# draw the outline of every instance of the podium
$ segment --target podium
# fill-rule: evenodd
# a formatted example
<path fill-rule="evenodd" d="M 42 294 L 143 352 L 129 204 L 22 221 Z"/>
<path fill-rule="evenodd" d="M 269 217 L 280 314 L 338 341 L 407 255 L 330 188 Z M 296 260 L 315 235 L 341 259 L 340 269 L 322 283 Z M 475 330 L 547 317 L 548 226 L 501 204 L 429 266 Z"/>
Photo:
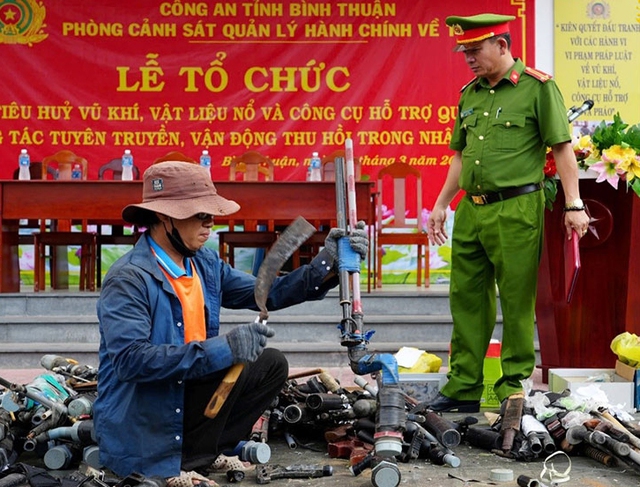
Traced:
<path fill-rule="evenodd" d="M 567 305 L 563 247 L 566 237 L 563 224 L 564 193 L 558 183 L 558 194 L 552 211 L 547 210 L 545 216 L 545 239 L 539 272 L 536 308 L 536 315 L 543 381 L 547 382 L 548 368 L 613 368 L 617 357 L 610 348 L 611 341 L 619 334 L 626 332 L 640 334 L 640 198 L 621 181 L 617 190 L 606 182 L 596 183 L 594 179 L 580 179 L 580 193 L 591 217 L 590 230 L 580 241 L 581 270 L 576 282 L 571 302 Z"/>

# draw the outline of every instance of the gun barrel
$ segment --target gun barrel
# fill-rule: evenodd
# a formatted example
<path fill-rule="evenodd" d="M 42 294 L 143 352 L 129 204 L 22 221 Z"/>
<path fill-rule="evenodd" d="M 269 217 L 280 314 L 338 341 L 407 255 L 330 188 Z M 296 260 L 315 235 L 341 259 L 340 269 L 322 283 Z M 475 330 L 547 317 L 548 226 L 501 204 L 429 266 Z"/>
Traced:
<path fill-rule="evenodd" d="M 461 436 L 455 425 L 451 422 L 434 412 L 430 411 L 425 414 L 425 425 L 427 429 L 435 435 L 439 443 L 446 447 L 451 448 L 459 445 L 461 440 Z"/>

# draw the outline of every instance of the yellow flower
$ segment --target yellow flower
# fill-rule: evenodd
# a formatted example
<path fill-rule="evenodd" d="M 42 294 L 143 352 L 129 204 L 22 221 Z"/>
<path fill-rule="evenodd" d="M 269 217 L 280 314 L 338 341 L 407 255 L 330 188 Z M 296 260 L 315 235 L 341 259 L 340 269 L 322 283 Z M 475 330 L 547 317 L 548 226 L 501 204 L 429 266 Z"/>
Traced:
<path fill-rule="evenodd" d="M 631 157 L 626 158 L 619 163 L 618 167 L 626 173 L 626 178 L 628 182 L 632 181 L 636 177 L 640 179 L 640 156 L 636 155 L 632 148 L 631 151 L 635 154 Z"/>
<path fill-rule="evenodd" d="M 629 159 L 635 158 L 635 150 L 630 147 L 623 147 L 619 145 L 612 145 L 612 146 L 602 151 L 602 155 L 607 158 L 607 160 L 611 162 L 620 163 Z"/>
<path fill-rule="evenodd" d="M 577 142 L 574 146 L 574 150 L 579 150 L 588 149 L 593 150 L 593 145 L 592 140 L 590 135 L 583 135 L 583 136 L 579 138 Z"/>
<path fill-rule="evenodd" d="M 584 135 L 577 140 L 573 147 L 574 153 L 578 162 L 584 161 L 593 155 L 596 150 L 594 146 L 590 135 Z"/>

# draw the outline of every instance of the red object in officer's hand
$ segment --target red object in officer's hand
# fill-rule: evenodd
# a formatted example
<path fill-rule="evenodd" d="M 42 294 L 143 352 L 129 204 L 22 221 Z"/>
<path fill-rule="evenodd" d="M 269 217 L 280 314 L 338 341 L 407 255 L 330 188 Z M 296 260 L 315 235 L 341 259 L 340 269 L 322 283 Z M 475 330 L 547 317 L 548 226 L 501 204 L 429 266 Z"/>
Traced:
<path fill-rule="evenodd" d="M 564 247 L 564 268 L 565 290 L 566 299 L 567 303 L 570 303 L 574 292 L 581 265 L 579 245 L 580 237 L 576 230 L 572 230 L 572 239 L 565 238 Z"/>

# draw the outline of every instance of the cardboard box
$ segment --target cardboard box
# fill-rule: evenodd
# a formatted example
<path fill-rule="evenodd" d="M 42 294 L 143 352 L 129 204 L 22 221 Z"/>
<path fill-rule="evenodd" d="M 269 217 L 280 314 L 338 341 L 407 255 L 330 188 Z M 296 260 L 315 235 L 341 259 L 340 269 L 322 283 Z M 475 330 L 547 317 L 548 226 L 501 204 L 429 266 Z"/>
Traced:
<path fill-rule="evenodd" d="M 442 373 L 430 373 L 420 374 L 404 373 L 399 375 L 400 381 L 399 385 L 404 392 L 420 402 L 429 402 L 434 401 L 438 393 L 447 382 L 446 374 Z"/>
<path fill-rule="evenodd" d="M 622 405 L 625 411 L 634 413 L 635 409 L 634 393 L 635 389 L 634 383 L 627 380 L 615 373 L 615 369 L 594 369 L 572 368 L 558 368 L 556 369 L 549 369 L 549 390 L 553 392 L 562 392 L 568 388 L 572 393 L 583 387 L 595 384 L 606 394 L 609 404 L 614 405 Z M 611 377 L 611 382 L 596 382 L 588 380 L 601 375 L 607 375 Z"/>
<path fill-rule="evenodd" d="M 637 369 L 622 362 L 618 360 L 616 362 L 615 373 L 620 376 L 634 384 L 634 406 L 637 410 L 640 406 L 640 375 Z"/>

